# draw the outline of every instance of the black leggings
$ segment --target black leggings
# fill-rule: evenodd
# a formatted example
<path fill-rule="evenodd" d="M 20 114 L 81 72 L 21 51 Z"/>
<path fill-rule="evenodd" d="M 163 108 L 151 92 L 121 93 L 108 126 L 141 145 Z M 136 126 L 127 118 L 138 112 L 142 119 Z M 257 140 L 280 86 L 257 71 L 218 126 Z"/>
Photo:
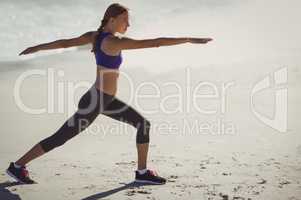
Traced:
<path fill-rule="evenodd" d="M 93 85 L 81 98 L 78 104 L 78 109 L 54 134 L 43 140 L 39 143 L 45 152 L 47 152 L 57 147 L 63 145 L 67 141 L 87 128 L 96 118 L 100 113 L 112 118 L 113 119 L 127 123 L 137 128 L 136 143 L 140 144 L 143 143 L 149 143 L 149 138 L 150 122 L 146 119 L 139 113 L 133 108 L 129 106 L 114 96 L 105 93 L 99 90 Z"/>

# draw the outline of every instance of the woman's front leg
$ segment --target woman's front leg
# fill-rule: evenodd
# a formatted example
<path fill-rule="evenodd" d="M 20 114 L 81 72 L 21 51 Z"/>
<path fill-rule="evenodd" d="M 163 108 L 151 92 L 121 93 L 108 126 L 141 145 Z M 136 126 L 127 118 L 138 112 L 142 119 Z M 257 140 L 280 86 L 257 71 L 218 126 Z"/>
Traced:
<path fill-rule="evenodd" d="M 138 169 L 146 169 L 147 167 L 147 159 L 149 144 L 149 140 L 150 122 L 147 120 L 138 112 L 132 107 L 123 102 L 117 98 L 115 97 L 113 101 L 107 106 L 105 108 L 105 112 L 101 113 L 109 117 L 122 122 L 129 124 L 133 126 L 137 129 L 136 136 L 136 145 L 138 156 Z"/>
<path fill-rule="evenodd" d="M 149 143 L 145 143 L 141 144 L 137 143 L 136 146 L 137 146 L 138 160 L 138 170 L 146 169 L 147 167 L 147 157 L 148 153 Z"/>

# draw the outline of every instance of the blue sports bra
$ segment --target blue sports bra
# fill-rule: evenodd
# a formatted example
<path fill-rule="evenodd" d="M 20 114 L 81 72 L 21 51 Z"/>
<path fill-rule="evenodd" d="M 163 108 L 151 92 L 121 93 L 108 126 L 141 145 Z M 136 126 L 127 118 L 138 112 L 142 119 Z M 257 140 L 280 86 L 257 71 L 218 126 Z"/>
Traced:
<path fill-rule="evenodd" d="M 101 65 L 107 68 L 114 69 L 118 69 L 120 66 L 122 62 L 122 58 L 121 51 L 118 56 L 113 56 L 109 55 L 102 51 L 100 47 L 101 47 L 102 40 L 107 36 L 111 34 L 112 36 L 112 33 L 108 32 L 101 32 L 96 39 L 95 44 L 95 52 L 94 52 L 97 66 L 98 65 Z"/>

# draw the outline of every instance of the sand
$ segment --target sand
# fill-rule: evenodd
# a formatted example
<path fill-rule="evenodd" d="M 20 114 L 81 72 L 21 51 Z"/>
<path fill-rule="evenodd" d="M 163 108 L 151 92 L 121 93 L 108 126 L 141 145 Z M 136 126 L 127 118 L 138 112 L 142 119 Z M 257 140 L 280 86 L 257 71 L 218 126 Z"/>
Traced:
<path fill-rule="evenodd" d="M 54 81 L 55 85 L 54 94 L 58 95 L 58 82 L 64 83 L 66 89 L 67 82 L 80 83 L 87 83 L 87 87 L 78 89 L 74 99 L 75 104 L 95 78 L 95 68 L 94 61 L 87 51 L 76 51 L 21 61 L 1 63 L 1 107 L 0 176 L 0 199 L 22 200 L 47 199 L 152 199 L 263 199 L 296 200 L 301 198 L 301 142 L 300 132 L 301 128 L 298 118 L 300 114 L 300 64 L 294 60 L 285 58 L 260 61 L 251 60 L 225 65 L 210 65 L 188 66 L 159 74 L 143 68 L 121 68 L 122 72 L 131 78 L 132 90 L 126 76 L 121 76 L 117 96 L 134 107 L 152 122 L 148 167 L 154 169 L 169 181 L 164 185 L 140 185 L 133 183 L 136 166 L 135 129 L 129 126 L 100 115 L 89 128 L 65 144 L 27 164 L 31 176 L 38 184 L 24 185 L 15 182 L 4 173 L 10 162 L 14 161 L 38 142 L 51 134 L 71 115 L 75 108 L 66 109 L 71 100 L 66 98 L 60 103 L 55 96 L 53 113 L 47 106 L 47 78 L 43 76 L 33 76 L 22 83 L 21 96 L 26 105 L 36 108 L 46 107 L 47 112 L 40 114 L 29 114 L 19 108 L 14 97 L 14 87 L 18 78 L 25 72 L 37 69 L 47 72 L 50 68 L 56 74 Z M 287 130 L 283 132 L 273 129 L 255 117 L 250 105 L 250 94 L 254 85 L 267 76 L 282 68 L 287 69 L 288 81 L 282 88 L 288 88 Z M 273 116 L 275 87 L 263 91 L 253 98 L 257 111 Z M 193 104 L 193 91 L 199 83 L 206 82 L 216 86 L 218 94 L 217 98 L 199 99 Z M 160 97 L 129 99 L 136 94 L 155 94 L 154 84 L 160 89 Z M 199 94 L 212 94 L 212 88 L 202 87 Z M 200 113 L 195 105 L 204 110 L 217 111 L 210 114 Z M 179 96 L 168 99 L 164 98 L 172 93 L 182 96 L 181 101 Z M 168 82 L 176 82 L 179 87 L 165 85 Z M 223 84 L 229 84 L 228 89 L 222 93 Z M 63 112 L 58 111 L 58 105 L 65 105 Z M 65 71 L 63 77 L 57 75 L 59 70 Z M 225 101 L 220 98 L 225 96 Z"/>

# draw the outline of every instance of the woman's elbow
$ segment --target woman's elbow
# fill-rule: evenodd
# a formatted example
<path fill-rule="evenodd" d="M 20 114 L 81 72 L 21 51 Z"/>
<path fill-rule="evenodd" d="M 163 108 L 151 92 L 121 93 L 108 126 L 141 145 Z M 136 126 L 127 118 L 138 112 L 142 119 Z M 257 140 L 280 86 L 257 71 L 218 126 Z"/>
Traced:
<path fill-rule="evenodd" d="M 66 48 L 74 46 L 76 46 L 74 41 L 71 39 L 61 39 L 54 42 L 56 48 Z"/>
<path fill-rule="evenodd" d="M 133 42 L 132 40 L 130 43 L 126 43 L 120 46 L 120 49 L 138 49 L 147 48 L 160 47 L 161 45 L 161 40 L 157 39 L 152 39 L 148 40 L 137 40 Z"/>
<path fill-rule="evenodd" d="M 63 39 L 61 40 L 59 40 L 57 44 L 59 48 L 67 48 L 71 46 L 69 42 L 67 41 L 69 40 Z"/>
<path fill-rule="evenodd" d="M 162 40 L 162 38 L 158 38 L 154 40 L 154 47 L 159 47 L 163 45 Z"/>
<path fill-rule="evenodd" d="M 153 39 L 141 41 L 141 43 L 137 45 L 141 47 L 139 48 L 151 48 L 158 47 L 162 46 L 162 42 L 161 42 L 160 38 L 156 38 L 158 39 Z"/>

